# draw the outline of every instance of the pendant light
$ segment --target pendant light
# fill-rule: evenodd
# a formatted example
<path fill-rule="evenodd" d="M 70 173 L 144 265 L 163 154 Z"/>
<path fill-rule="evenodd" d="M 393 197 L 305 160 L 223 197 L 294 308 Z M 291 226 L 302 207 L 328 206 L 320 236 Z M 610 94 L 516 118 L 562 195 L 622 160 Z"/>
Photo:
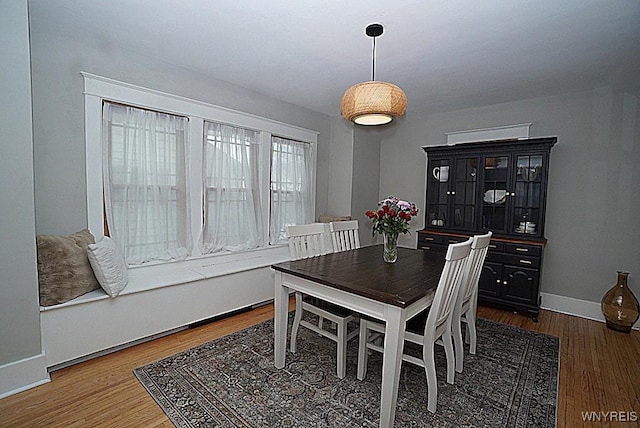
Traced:
<path fill-rule="evenodd" d="M 391 122 L 394 116 L 401 116 L 406 112 L 407 99 L 405 93 L 400 87 L 390 83 L 375 80 L 375 52 L 376 38 L 383 33 L 383 26 L 379 24 L 370 24 L 365 31 L 366 35 L 373 39 L 372 67 L 372 81 L 361 82 L 349 88 L 342 97 L 341 106 L 342 115 L 348 120 L 360 125 L 382 125 Z"/>

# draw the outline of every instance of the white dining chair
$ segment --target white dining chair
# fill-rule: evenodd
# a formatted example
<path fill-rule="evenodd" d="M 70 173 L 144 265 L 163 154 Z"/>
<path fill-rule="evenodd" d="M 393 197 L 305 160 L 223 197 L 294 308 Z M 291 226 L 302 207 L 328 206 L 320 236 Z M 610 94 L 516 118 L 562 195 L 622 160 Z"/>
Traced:
<path fill-rule="evenodd" d="M 359 232 L 357 220 L 353 220 L 347 221 L 332 222 L 329 224 L 333 247 L 334 252 L 340 252 L 360 248 Z"/>
<path fill-rule="evenodd" d="M 478 287 L 479 280 L 488 249 L 491 240 L 492 232 L 482 235 L 474 235 L 470 253 L 467 262 L 464 274 L 463 281 L 459 289 L 458 296 L 453 310 L 452 327 L 452 333 L 454 340 L 455 349 L 456 371 L 460 373 L 463 371 L 464 345 L 463 346 L 462 323 L 466 324 L 466 333 L 465 337 L 470 346 L 470 354 L 476 355 L 477 340 L 476 325 L 476 318 Z"/>
<path fill-rule="evenodd" d="M 418 365 L 425 369 L 428 390 L 427 409 L 432 413 L 436 411 L 437 395 L 437 383 L 434 353 L 434 348 L 437 341 L 444 346 L 447 360 L 447 383 L 453 384 L 455 373 L 455 359 L 451 331 L 451 325 L 454 305 L 456 300 L 458 291 L 463 279 L 465 265 L 471 249 L 472 239 L 470 238 L 465 242 L 449 245 L 446 253 L 444 267 L 437 287 L 433 294 L 433 299 L 427 315 L 424 310 L 421 314 L 426 315 L 423 319 L 422 329 L 410 329 L 410 320 L 408 320 L 404 340 L 422 346 L 422 359 L 403 353 L 403 361 Z M 378 345 L 379 335 L 385 333 L 385 325 L 379 323 L 366 318 L 361 318 L 360 325 L 357 378 L 363 380 L 366 374 L 369 349 L 379 352 L 384 352 L 383 346 Z M 369 331 L 376 332 L 369 336 Z"/>
<path fill-rule="evenodd" d="M 328 224 L 322 223 L 310 223 L 310 224 L 287 226 L 286 229 L 291 259 L 296 260 L 332 253 L 334 249 L 328 243 Z"/>
<path fill-rule="evenodd" d="M 357 327 L 348 333 L 348 324 L 356 321 L 353 312 L 339 306 L 314 297 L 295 291 L 296 307 L 291 336 L 290 351 L 296 354 L 296 344 L 298 329 L 302 326 L 336 342 L 337 346 L 337 374 L 338 378 L 344 378 L 346 373 L 346 352 L 347 342 L 358 335 L 359 330 Z M 305 225 L 287 226 L 287 231 L 291 260 L 297 260 L 333 253 L 333 248 L 329 247 L 327 229 L 329 225 L 324 223 L 314 223 Z M 301 318 L 305 310 L 319 317 L 318 325 L 313 324 Z M 324 318 L 335 324 L 336 333 L 324 328 Z"/>

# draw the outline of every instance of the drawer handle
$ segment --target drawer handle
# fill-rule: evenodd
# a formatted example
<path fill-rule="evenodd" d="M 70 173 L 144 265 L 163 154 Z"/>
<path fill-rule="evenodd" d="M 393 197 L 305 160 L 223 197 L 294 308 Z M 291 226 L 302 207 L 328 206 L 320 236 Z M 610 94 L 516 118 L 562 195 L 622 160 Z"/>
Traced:
<path fill-rule="evenodd" d="M 522 248 L 518 247 L 517 246 L 516 251 L 523 252 L 527 252 L 530 250 L 526 248 Z"/>
<path fill-rule="evenodd" d="M 532 263 L 531 261 L 527 260 L 519 260 L 520 263 L 525 264 L 531 265 Z"/>
<path fill-rule="evenodd" d="M 431 248 L 432 247 L 426 246 L 421 246 L 421 249 L 430 250 Z"/>
<path fill-rule="evenodd" d="M 490 243 L 489 248 L 497 248 L 497 245 L 491 244 Z"/>
<path fill-rule="evenodd" d="M 436 239 L 432 237 L 425 237 L 424 240 L 430 241 L 434 241 Z"/>

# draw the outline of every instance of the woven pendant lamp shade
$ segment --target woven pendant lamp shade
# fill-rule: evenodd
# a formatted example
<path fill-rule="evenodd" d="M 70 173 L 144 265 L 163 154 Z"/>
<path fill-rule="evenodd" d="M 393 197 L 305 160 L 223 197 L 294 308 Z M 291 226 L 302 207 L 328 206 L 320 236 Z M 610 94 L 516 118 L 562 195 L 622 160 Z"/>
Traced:
<path fill-rule="evenodd" d="M 375 56 L 376 38 L 383 34 L 384 29 L 380 23 L 369 24 L 365 29 L 365 34 L 373 39 L 372 66 L 372 76 L 371 81 L 359 83 L 349 88 L 342 97 L 341 104 L 341 112 L 345 119 L 361 125 L 381 125 L 391 122 L 394 116 L 401 116 L 406 112 L 407 100 L 404 90 L 393 84 L 375 80 Z"/>
<path fill-rule="evenodd" d="M 345 119 L 363 125 L 377 125 L 389 123 L 394 116 L 401 116 L 406 112 L 407 98 L 403 90 L 396 85 L 390 83 L 379 81 L 367 81 L 355 85 L 348 89 L 342 97 L 341 106 L 341 112 Z"/>

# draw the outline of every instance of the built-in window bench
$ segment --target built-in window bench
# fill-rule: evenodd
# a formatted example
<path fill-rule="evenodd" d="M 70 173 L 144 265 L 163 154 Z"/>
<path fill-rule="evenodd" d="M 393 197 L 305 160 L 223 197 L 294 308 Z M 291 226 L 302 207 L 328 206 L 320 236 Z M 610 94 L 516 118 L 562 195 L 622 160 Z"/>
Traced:
<path fill-rule="evenodd" d="M 289 259 L 288 246 L 273 248 L 158 265 L 131 268 L 128 272 L 128 284 L 118 297 L 112 299 L 100 288 L 63 304 L 40 308 L 43 345 L 48 368 L 52 370 L 144 340 L 155 337 L 184 328 L 190 324 L 268 301 L 274 298 L 274 275 L 269 266 Z"/>

